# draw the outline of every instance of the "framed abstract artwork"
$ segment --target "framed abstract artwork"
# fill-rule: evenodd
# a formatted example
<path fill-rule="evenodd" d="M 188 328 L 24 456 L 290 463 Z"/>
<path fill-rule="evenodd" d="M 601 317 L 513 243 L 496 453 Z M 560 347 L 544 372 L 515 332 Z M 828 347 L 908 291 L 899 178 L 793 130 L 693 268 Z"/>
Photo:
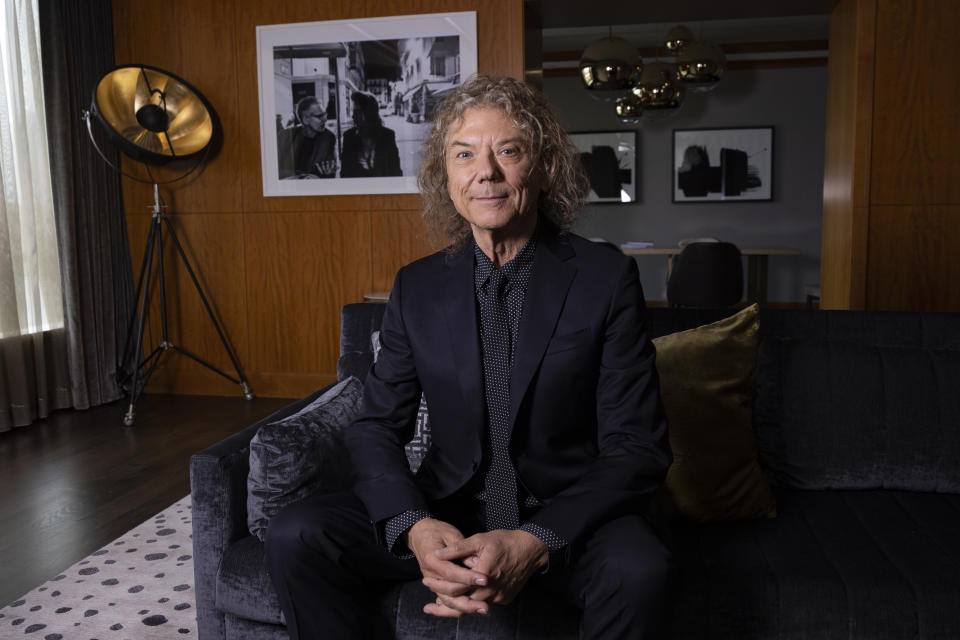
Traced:
<path fill-rule="evenodd" d="M 773 126 L 701 129 L 677 129 L 673 131 L 673 164 L 672 169 L 673 199 L 674 203 L 768 201 L 773 200 Z"/>
<path fill-rule="evenodd" d="M 596 131 L 594 132 L 573 132 L 569 134 L 570 140 L 580 153 L 580 158 L 590 182 L 591 188 L 586 203 L 632 203 L 637 201 L 638 169 L 638 136 L 636 131 Z"/>

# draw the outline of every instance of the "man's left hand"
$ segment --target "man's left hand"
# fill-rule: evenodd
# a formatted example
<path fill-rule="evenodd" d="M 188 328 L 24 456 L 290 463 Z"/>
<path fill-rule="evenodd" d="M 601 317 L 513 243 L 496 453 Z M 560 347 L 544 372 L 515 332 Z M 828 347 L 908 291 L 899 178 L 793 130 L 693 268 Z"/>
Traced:
<path fill-rule="evenodd" d="M 496 530 L 491 532 L 476 534 L 437 551 L 437 556 L 442 560 L 463 562 L 466 566 L 489 577 L 487 585 L 475 589 L 467 595 L 455 595 L 462 586 L 432 578 L 424 578 L 424 584 L 438 595 L 437 611 L 428 611 L 434 615 L 454 617 L 475 611 L 477 600 L 499 604 L 507 604 L 513 601 L 536 570 L 546 566 L 548 559 L 548 552 L 545 544 L 533 535 L 521 530 Z"/>

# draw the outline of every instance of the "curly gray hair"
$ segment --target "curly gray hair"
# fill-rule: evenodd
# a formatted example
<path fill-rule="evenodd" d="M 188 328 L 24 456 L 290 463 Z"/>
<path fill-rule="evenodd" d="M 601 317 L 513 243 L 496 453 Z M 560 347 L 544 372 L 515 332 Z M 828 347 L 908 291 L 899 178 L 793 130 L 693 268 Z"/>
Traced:
<path fill-rule="evenodd" d="M 422 199 L 422 215 L 429 231 L 449 243 L 448 251 L 454 253 L 463 249 L 471 237 L 471 226 L 457 211 L 447 191 L 445 148 L 448 134 L 462 119 L 466 109 L 480 107 L 501 109 L 520 131 L 527 149 L 540 163 L 548 189 L 539 197 L 538 212 L 541 220 L 549 223 L 560 233 L 568 232 L 576 220 L 589 189 L 589 183 L 581 164 L 578 151 L 571 144 L 563 127 L 544 95 L 515 78 L 478 75 L 459 86 L 440 103 L 435 112 L 434 125 L 424 145 L 424 161 L 417 179 Z"/>

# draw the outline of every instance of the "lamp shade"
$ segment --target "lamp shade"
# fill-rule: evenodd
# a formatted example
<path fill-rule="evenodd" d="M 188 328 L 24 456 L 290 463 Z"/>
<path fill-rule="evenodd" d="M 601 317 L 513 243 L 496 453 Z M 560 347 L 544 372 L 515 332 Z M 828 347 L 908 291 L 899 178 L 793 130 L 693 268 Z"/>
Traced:
<path fill-rule="evenodd" d="M 625 39 L 616 37 L 606 37 L 596 41 L 587 47 L 582 54 L 579 65 L 582 80 L 586 88 L 592 90 L 622 90 L 628 88 L 635 74 L 640 68 L 640 61 L 637 49 Z"/>
<path fill-rule="evenodd" d="M 669 31 L 666 36 L 665 45 L 670 52 L 675 54 L 680 52 L 689 44 L 693 42 L 694 36 L 691 30 L 684 26 L 676 26 Z"/>
<path fill-rule="evenodd" d="M 705 42 L 694 42 L 685 46 L 678 56 L 678 69 L 680 80 L 694 91 L 707 91 L 715 87 L 726 69 L 726 58 L 722 49 L 716 44 Z"/>
<path fill-rule="evenodd" d="M 215 122 L 210 105 L 202 95 L 184 80 L 168 72 L 145 65 L 124 65 L 111 70 L 100 79 L 93 92 L 91 112 L 104 129 L 109 141 L 134 160 L 156 164 L 163 164 L 175 159 L 185 159 L 197 156 L 209 147 L 214 133 Z"/>
<path fill-rule="evenodd" d="M 677 74 L 676 65 L 670 63 L 656 62 L 645 65 L 639 79 L 633 86 L 631 90 L 639 100 L 645 113 L 650 113 L 661 110 L 675 110 L 681 105 L 684 94 L 683 88 L 677 80 Z"/>
<path fill-rule="evenodd" d="M 630 124 L 639 122 L 643 109 L 639 99 L 634 95 L 630 93 L 621 97 L 616 101 L 615 110 L 620 120 L 625 123 Z"/>

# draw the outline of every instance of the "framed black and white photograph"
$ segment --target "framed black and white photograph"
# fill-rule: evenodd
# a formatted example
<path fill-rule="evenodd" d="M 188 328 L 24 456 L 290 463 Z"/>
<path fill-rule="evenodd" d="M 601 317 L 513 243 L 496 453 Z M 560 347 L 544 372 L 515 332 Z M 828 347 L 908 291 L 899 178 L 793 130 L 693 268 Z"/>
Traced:
<path fill-rule="evenodd" d="M 595 132 L 573 132 L 569 134 L 570 140 L 580 152 L 581 161 L 589 179 L 591 188 L 586 203 L 632 203 L 636 201 L 638 176 L 638 137 L 636 131 L 597 131 Z"/>
<path fill-rule="evenodd" d="M 259 108 L 263 188 L 264 196 L 417 193 L 416 176 L 422 162 L 420 148 L 429 131 L 434 108 L 448 93 L 477 72 L 476 12 L 463 12 L 257 26 Z"/>
<path fill-rule="evenodd" d="M 772 181 L 773 173 L 773 127 L 754 127 L 703 129 L 678 129 L 673 131 L 673 203 L 718 202 L 769 201 L 773 199 Z"/>

